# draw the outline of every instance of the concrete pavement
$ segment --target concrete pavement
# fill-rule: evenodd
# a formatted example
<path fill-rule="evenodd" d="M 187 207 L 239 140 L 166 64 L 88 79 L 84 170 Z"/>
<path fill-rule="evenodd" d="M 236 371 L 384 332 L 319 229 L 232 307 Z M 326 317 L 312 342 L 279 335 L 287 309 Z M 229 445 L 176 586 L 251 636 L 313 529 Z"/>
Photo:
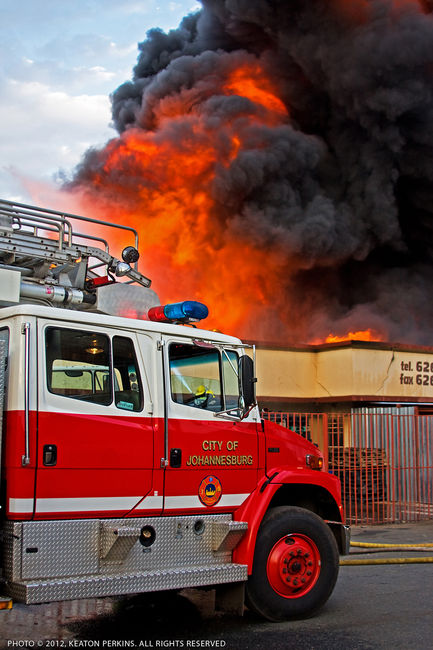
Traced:
<path fill-rule="evenodd" d="M 247 611 L 242 619 L 215 614 L 213 610 L 213 592 L 186 591 L 179 594 L 151 594 L 121 601 L 105 599 L 31 606 L 16 604 L 11 612 L 0 612 L 0 631 L 1 647 L 129 647 L 141 641 L 141 647 L 217 647 L 217 643 L 227 650 L 253 650 L 265 647 L 275 650 L 366 650 L 379 649 L 424 650 L 431 646 L 433 635 L 433 564 L 406 565 L 342 566 L 335 590 L 325 607 L 312 619 L 279 623 L 264 623 Z M 433 521 L 405 524 L 355 527 L 352 532 L 353 541 L 380 543 L 433 543 Z M 386 551 L 353 548 L 352 557 L 374 558 L 385 557 L 415 557 L 420 554 L 410 550 Z M 433 555 L 433 547 L 429 552 L 423 551 L 422 556 Z M 12 641 L 20 642 L 20 646 L 12 645 Z M 187 641 L 197 644 L 188 646 Z"/>

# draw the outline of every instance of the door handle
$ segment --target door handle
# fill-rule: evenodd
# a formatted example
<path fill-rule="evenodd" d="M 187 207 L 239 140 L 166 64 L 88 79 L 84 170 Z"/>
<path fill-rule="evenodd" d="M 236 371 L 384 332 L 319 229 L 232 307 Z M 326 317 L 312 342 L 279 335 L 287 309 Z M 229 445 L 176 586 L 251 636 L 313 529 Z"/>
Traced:
<path fill-rule="evenodd" d="M 57 446 L 52 444 L 48 444 L 43 446 L 43 466 L 55 466 L 57 462 Z"/>
<path fill-rule="evenodd" d="M 178 448 L 172 448 L 170 451 L 170 466 L 174 468 L 178 468 L 181 467 L 182 461 L 182 450 Z"/>

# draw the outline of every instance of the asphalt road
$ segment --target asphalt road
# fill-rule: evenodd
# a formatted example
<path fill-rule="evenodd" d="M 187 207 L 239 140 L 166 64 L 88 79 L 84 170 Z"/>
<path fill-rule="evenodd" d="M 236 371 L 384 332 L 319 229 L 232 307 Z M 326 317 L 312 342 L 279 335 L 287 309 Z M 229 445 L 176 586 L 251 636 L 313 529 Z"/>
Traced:
<path fill-rule="evenodd" d="M 107 599 L 35 606 L 15 605 L 11 612 L 0 612 L 0 636 L 3 648 L 23 647 L 108 648 L 122 647 L 163 648 L 204 648 L 287 650 L 319 649 L 324 650 L 365 650 L 377 648 L 423 650 L 432 647 L 433 629 L 433 564 L 407 564 L 403 565 L 342 566 L 336 587 L 328 603 L 313 619 L 280 623 L 264 623 L 248 612 L 240 619 L 213 612 L 213 592 L 186 591 L 179 594 L 154 594 L 113 602 Z M 414 524 L 355 528 L 352 541 L 395 543 L 433 543 L 433 521 Z M 354 548 L 351 556 L 366 558 L 433 556 L 433 548 L 428 552 L 372 552 Z"/>

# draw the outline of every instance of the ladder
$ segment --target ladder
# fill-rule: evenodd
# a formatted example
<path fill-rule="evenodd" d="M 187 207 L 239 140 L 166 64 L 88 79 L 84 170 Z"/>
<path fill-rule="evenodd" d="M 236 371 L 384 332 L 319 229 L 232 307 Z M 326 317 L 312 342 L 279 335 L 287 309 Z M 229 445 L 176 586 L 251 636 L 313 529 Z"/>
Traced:
<path fill-rule="evenodd" d="M 148 288 L 152 282 L 137 270 L 138 250 L 138 232 L 131 227 L 68 213 L 0 199 L 0 269 L 19 271 L 24 282 L 55 286 L 60 286 L 92 295 L 94 288 L 103 283 L 105 277 L 108 282 L 116 282 L 116 278 L 123 277 L 127 278 L 126 283 L 136 283 Z M 127 246 L 122 253 L 123 260 L 119 260 L 110 253 L 108 242 L 101 237 L 77 231 L 80 223 L 106 227 L 110 229 L 111 239 L 118 233 L 119 229 L 131 233 L 134 239 L 134 246 Z"/>

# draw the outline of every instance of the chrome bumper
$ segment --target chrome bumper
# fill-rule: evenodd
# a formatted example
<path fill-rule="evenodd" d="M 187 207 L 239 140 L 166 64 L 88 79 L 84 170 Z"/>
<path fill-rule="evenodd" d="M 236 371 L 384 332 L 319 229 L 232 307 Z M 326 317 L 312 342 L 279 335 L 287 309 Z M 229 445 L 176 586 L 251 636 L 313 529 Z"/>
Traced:
<path fill-rule="evenodd" d="M 348 555 L 350 551 L 351 529 L 350 525 L 342 524 L 341 522 L 331 521 L 325 521 L 330 527 L 336 539 L 340 554 L 343 555 Z"/>

